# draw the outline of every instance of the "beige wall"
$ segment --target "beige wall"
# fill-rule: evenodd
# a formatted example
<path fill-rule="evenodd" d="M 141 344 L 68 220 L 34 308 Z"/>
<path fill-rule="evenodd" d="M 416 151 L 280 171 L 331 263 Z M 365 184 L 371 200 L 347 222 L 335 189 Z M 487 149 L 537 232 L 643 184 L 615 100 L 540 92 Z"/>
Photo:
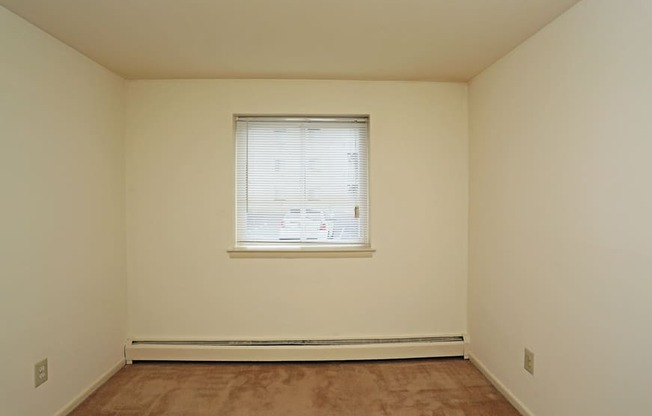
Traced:
<path fill-rule="evenodd" d="M 470 88 L 470 125 L 471 133 L 469 325 L 473 355 L 537 416 L 618 415 L 652 415 L 649 393 L 652 379 L 650 320 L 652 316 L 652 104 L 652 3 L 646 0 L 585 0 L 472 81 Z M 523 371 L 523 347 L 535 351 L 535 377 Z"/>
<path fill-rule="evenodd" d="M 467 208 L 467 89 L 465 84 L 374 82 L 196 80 L 192 81 L 129 81 L 127 120 L 127 215 L 130 335 L 139 338 L 285 338 L 397 336 L 463 333 L 466 329 Z M 234 240 L 234 178 L 233 113 L 272 114 L 369 114 L 371 118 L 370 161 L 371 239 L 376 252 L 372 258 L 300 259 L 231 259 L 226 252 Z"/>
<path fill-rule="evenodd" d="M 123 141 L 124 84 L 122 80 L 0 7 L 0 374 L 0 415 L 51 415 L 61 409 L 122 358 L 126 324 L 126 275 L 125 271 Z M 33 364 L 45 357 L 49 360 L 49 382 L 34 390 Z"/>

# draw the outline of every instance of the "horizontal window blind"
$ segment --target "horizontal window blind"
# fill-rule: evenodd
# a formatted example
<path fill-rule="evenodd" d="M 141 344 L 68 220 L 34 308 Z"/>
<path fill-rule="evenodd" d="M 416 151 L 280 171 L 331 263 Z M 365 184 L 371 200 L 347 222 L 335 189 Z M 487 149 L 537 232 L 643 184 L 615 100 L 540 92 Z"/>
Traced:
<path fill-rule="evenodd" d="M 345 245 L 364 246 L 368 244 L 368 119 L 364 117 L 236 117 L 236 245 L 243 246 L 259 244 L 298 245 Z"/>

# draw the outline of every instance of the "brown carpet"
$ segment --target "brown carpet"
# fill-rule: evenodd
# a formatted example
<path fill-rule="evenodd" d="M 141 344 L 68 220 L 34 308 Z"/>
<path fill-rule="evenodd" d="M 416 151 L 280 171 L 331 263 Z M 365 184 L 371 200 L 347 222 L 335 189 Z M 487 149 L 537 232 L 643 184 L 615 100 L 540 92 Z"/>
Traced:
<path fill-rule="evenodd" d="M 142 363 L 126 366 L 79 406 L 71 415 L 114 416 L 156 416 L 161 415 L 214 416 L 257 415 L 282 416 L 385 415 L 408 416 L 508 416 L 519 414 L 496 390 L 470 362 L 459 359 L 424 359 L 419 360 L 317 363 Z"/>

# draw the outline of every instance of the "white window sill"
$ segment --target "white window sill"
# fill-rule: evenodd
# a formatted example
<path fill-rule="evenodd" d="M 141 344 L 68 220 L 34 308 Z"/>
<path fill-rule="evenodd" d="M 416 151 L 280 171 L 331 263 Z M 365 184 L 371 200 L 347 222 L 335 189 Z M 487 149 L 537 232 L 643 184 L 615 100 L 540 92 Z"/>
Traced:
<path fill-rule="evenodd" d="M 257 246 L 250 246 L 248 247 L 237 247 L 226 250 L 231 258 L 358 258 L 371 257 L 376 250 L 369 247 L 329 247 L 325 246 L 309 247 L 283 247 Z"/>

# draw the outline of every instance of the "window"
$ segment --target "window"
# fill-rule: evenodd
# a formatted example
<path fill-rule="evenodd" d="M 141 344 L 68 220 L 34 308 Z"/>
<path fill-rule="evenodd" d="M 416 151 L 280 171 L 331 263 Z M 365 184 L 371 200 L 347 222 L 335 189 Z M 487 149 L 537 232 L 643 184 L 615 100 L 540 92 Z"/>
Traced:
<path fill-rule="evenodd" d="M 258 247 L 292 249 L 327 247 L 363 248 L 368 246 L 368 195 L 367 172 L 368 148 L 368 117 L 262 117 L 238 116 L 235 121 L 236 157 L 236 248 L 253 248 Z"/>

